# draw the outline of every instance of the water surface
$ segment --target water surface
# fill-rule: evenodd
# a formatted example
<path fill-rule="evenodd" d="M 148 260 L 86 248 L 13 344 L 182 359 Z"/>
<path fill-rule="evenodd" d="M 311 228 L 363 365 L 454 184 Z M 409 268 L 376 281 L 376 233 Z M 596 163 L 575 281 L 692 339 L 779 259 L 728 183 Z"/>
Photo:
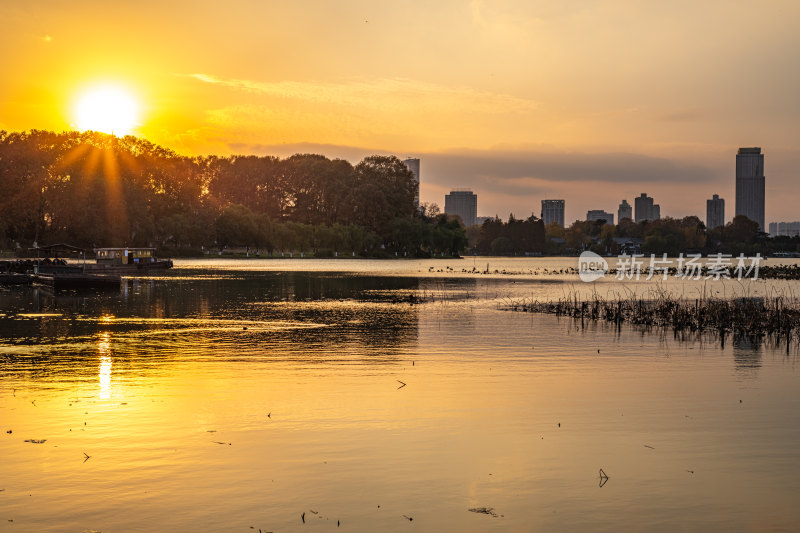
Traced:
<path fill-rule="evenodd" d="M 0 531 L 268 531 L 331 530 L 350 531 L 600 531 L 645 530 L 794 531 L 800 529 L 800 451 L 800 392 L 796 350 L 741 338 L 720 347 L 714 338 L 637 330 L 499 310 L 508 299 L 556 297 L 583 285 L 559 274 L 465 275 L 466 261 L 205 261 L 182 261 L 165 276 L 126 280 L 120 292 L 53 294 L 38 288 L 16 288 L 0 293 Z M 501 268 L 533 271 L 549 260 L 497 260 Z M 775 291 L 775 284 L 758 282 L 738 290 Z M 600 290 L 631 290 L 610 280 Z M 496 516 L 467 511 L 492 507 Z M 696 290 L 670 282 L 670 290 Z M 610 479 L 599 487 L 601 467 Z"/>

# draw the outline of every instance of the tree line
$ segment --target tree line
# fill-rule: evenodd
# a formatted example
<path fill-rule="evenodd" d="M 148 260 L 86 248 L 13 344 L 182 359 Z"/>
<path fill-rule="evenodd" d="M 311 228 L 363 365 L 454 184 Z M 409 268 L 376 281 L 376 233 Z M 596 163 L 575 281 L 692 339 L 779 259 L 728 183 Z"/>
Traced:
<path fill-rule="evenodd" d="M 33 130 L 25 132 L 0 132 L 0 247 L 9 248 L 63 242 L 83 247 L 122 246 L 152 246 L 173 251 L 209 249 L 238 246 L 274 252 L 312 251 L 322 255 L 346 252 L 362 255 L 455 255 L 467 245 L 464 229 L 453 218 L 415 208 L 414 199 L 418 187 L 410 170 L 396 156 L 370 156 L 355 164 L 314 154 L 298 154 L 283 159 L 271 156 L 210 156 L 188 157 L 134 136 L 119 137 L 93 132 L 53 132 Z"/>
<path fill-rule="evenodd" d="M 618 225 L 608 224 L 603 221 L 576 221 L 567 229 L 552 223 L 546 227 L 549 254 L 572 254 L 587 250 L 602 254 L 617 255 L 628 250 L 625 244 L 633 244 L 640 253 L 676 256 L 681 253 L 729 253 L 735 255 L 742 253 L 750 255 L 757 253 L 768 255 L 777 251 L 800 252 L 800 238 L 780 237 L 772 238 L 760 231 L 757 223 L 742 215 L 737 215 L 732 221 L 721 227 L 710 229 L 696 216 L 688 216 L 680 219 L 667 217 L 660 220 L 635 222 L 626 218 L 621 220 Z"/>

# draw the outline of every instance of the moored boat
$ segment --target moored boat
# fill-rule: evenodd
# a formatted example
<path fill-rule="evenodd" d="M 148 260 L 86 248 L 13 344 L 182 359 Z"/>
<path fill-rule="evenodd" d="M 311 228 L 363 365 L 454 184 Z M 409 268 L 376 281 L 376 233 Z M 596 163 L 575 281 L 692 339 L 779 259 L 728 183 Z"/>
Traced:
<path fill-rule="evenodd" d="M 84 272 L 95 274 L 110 274 L 131 275 L 144 274 L 169 269 L 174 265 L 170 259 L 162 260 L 155 257 L 155 248 L 139 248 L 124 247 L 120 248 L 100 248 L 96 250 L 96 264 L 86 263 Z"/>

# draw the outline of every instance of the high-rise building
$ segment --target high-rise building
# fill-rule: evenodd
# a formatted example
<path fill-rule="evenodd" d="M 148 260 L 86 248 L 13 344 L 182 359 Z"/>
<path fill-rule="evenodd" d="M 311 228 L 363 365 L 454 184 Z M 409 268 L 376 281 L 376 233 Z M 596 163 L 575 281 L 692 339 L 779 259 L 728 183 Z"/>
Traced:
<path fill-rule="evenodd" d="M 776 223 L 774 222 L 769 224 L 769 233 L 771 237 L 784 236 L 793 237 L 800 236 L 800 222 L 780 222 Z"/>
<path fill-rule="evenodd" d="M 606 224 L 613 225 L 614 223 L 614 217 L 613 213 L 609 213 L 602 210 L 589 210 L 587 213 L 586 220 L 591 222 L 592 221 L 605 220 Z"/>
<path fill-rule="evenodd" d="M 724 209 L 724 199 L 721 198 L 715 193 L 712 198 L 707 200 L 707 210 L 706 225 L 707 229 L 713 229 L 719 227 L 724 226 L 725 222 Z"/>
<path fill-rule="evenodd" d="M 410 169 L 414 176 L 416 182 L 415 203 L 415 208 L 419 208 L 419 199 L 420 177 L 420 158 L 410 158 L 403 161 L 404 164 Z"/>
<path fill-rule="evenodd" d="M 455 189 L 445 196 L 445 214 L 458 215 L 466 227 L 471 227 L 475 225 L 477 221 L 477 196 L 470 189 Z"/>
<path fill-rule="evenodd" d="M 760 231 L 765 231 L 765 191 L 764 156 L 758 146 L 752 148 L 739 148 L 736 158 L 736 199 L 735 214 L 745 216 L 758 223 Z"/>
<path fill-rule="evenodd" d="M 632 206 L 628 203 L 626 199 L 623 199 L 618 208 L 617 219 L 618 217 L 618 223 L 622 221 L 622 219 L 627 218 L 633 220 L 633 213 Z"/>
<path fill-rule="evenodd" d="M 658 220 L 660 219 L 660 205 L 654 204 L 654 200 L 645 193 L 641 193 L 640 197 L 635 198 L 635 222 Z"/>
<path fill-rule="evenodd" d="M 564 228 L 564 218 L 565 200 L 542 200 L 541 203 L 542 206 L 541 211 L 541 218 L 545 226 L 546 226 L 554 222 Z"/>

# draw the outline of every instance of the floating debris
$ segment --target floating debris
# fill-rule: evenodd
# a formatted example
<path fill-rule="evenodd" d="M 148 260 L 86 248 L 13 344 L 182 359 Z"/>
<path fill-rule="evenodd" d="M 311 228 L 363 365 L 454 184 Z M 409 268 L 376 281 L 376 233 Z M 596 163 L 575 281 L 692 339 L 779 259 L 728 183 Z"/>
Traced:
<path fill-rule="evenodd" d="M 213 441 L 211 441 L 217 444 L 224 445 L 232 445 L 232 443 L 231 442 Z"/>
<path fill-rule="evenodd" d="M 652 446 L 647 444 L 644 444 L 644 447 L 651 449 L 656 449 Z"/>
<path fill-rule="evenodd" d="M 37 444 L 41 444 L 45 443 L 47 439 L 27 439 L 23 442 L 27 442 Z"/>
<path fill-rule="evenodd" d="M 304 511 L 301 515 L 302 524 L 303 523 L 305 523 L 305 513 Z"/>
<path fill-rule="evenodd" d="M 609 478 L 606 474 L 602 468 L 600 469 L 599 470 L 599 478 L 600 476 L 599 487 L 602 487 L 601 488 L 608 482 Z"/>
<path fill-rule="evenodd" d="M 468 511 L 479 514 L 484 514 L 489 515 L 493 517 L 497 517 L 501 516 L 495 512 L 494 508 L 488 507 L 479 507 L 475 508 L 469 508 Z"/>
<path fill-rule="evenodd" d="M 400 383 L 401 383 L 400 387 L 397 388 L 400 389 L 406 386 L 407 384 L 404 382 L 400 380 L 395 380 Z"/>
<path fill-rule="evenodd" d="M 92 457 L 90 456 L 84 452 L 83 453 L 85 457 L 84 461 L 83 461 L 84 463 L 89 459 Z"/>
<path fill-rule="evenodd" d="M 413 521 L 413 517 L 412 517 L 405 515 L 401 515 L 405 518 L 410 521 Z"/>

